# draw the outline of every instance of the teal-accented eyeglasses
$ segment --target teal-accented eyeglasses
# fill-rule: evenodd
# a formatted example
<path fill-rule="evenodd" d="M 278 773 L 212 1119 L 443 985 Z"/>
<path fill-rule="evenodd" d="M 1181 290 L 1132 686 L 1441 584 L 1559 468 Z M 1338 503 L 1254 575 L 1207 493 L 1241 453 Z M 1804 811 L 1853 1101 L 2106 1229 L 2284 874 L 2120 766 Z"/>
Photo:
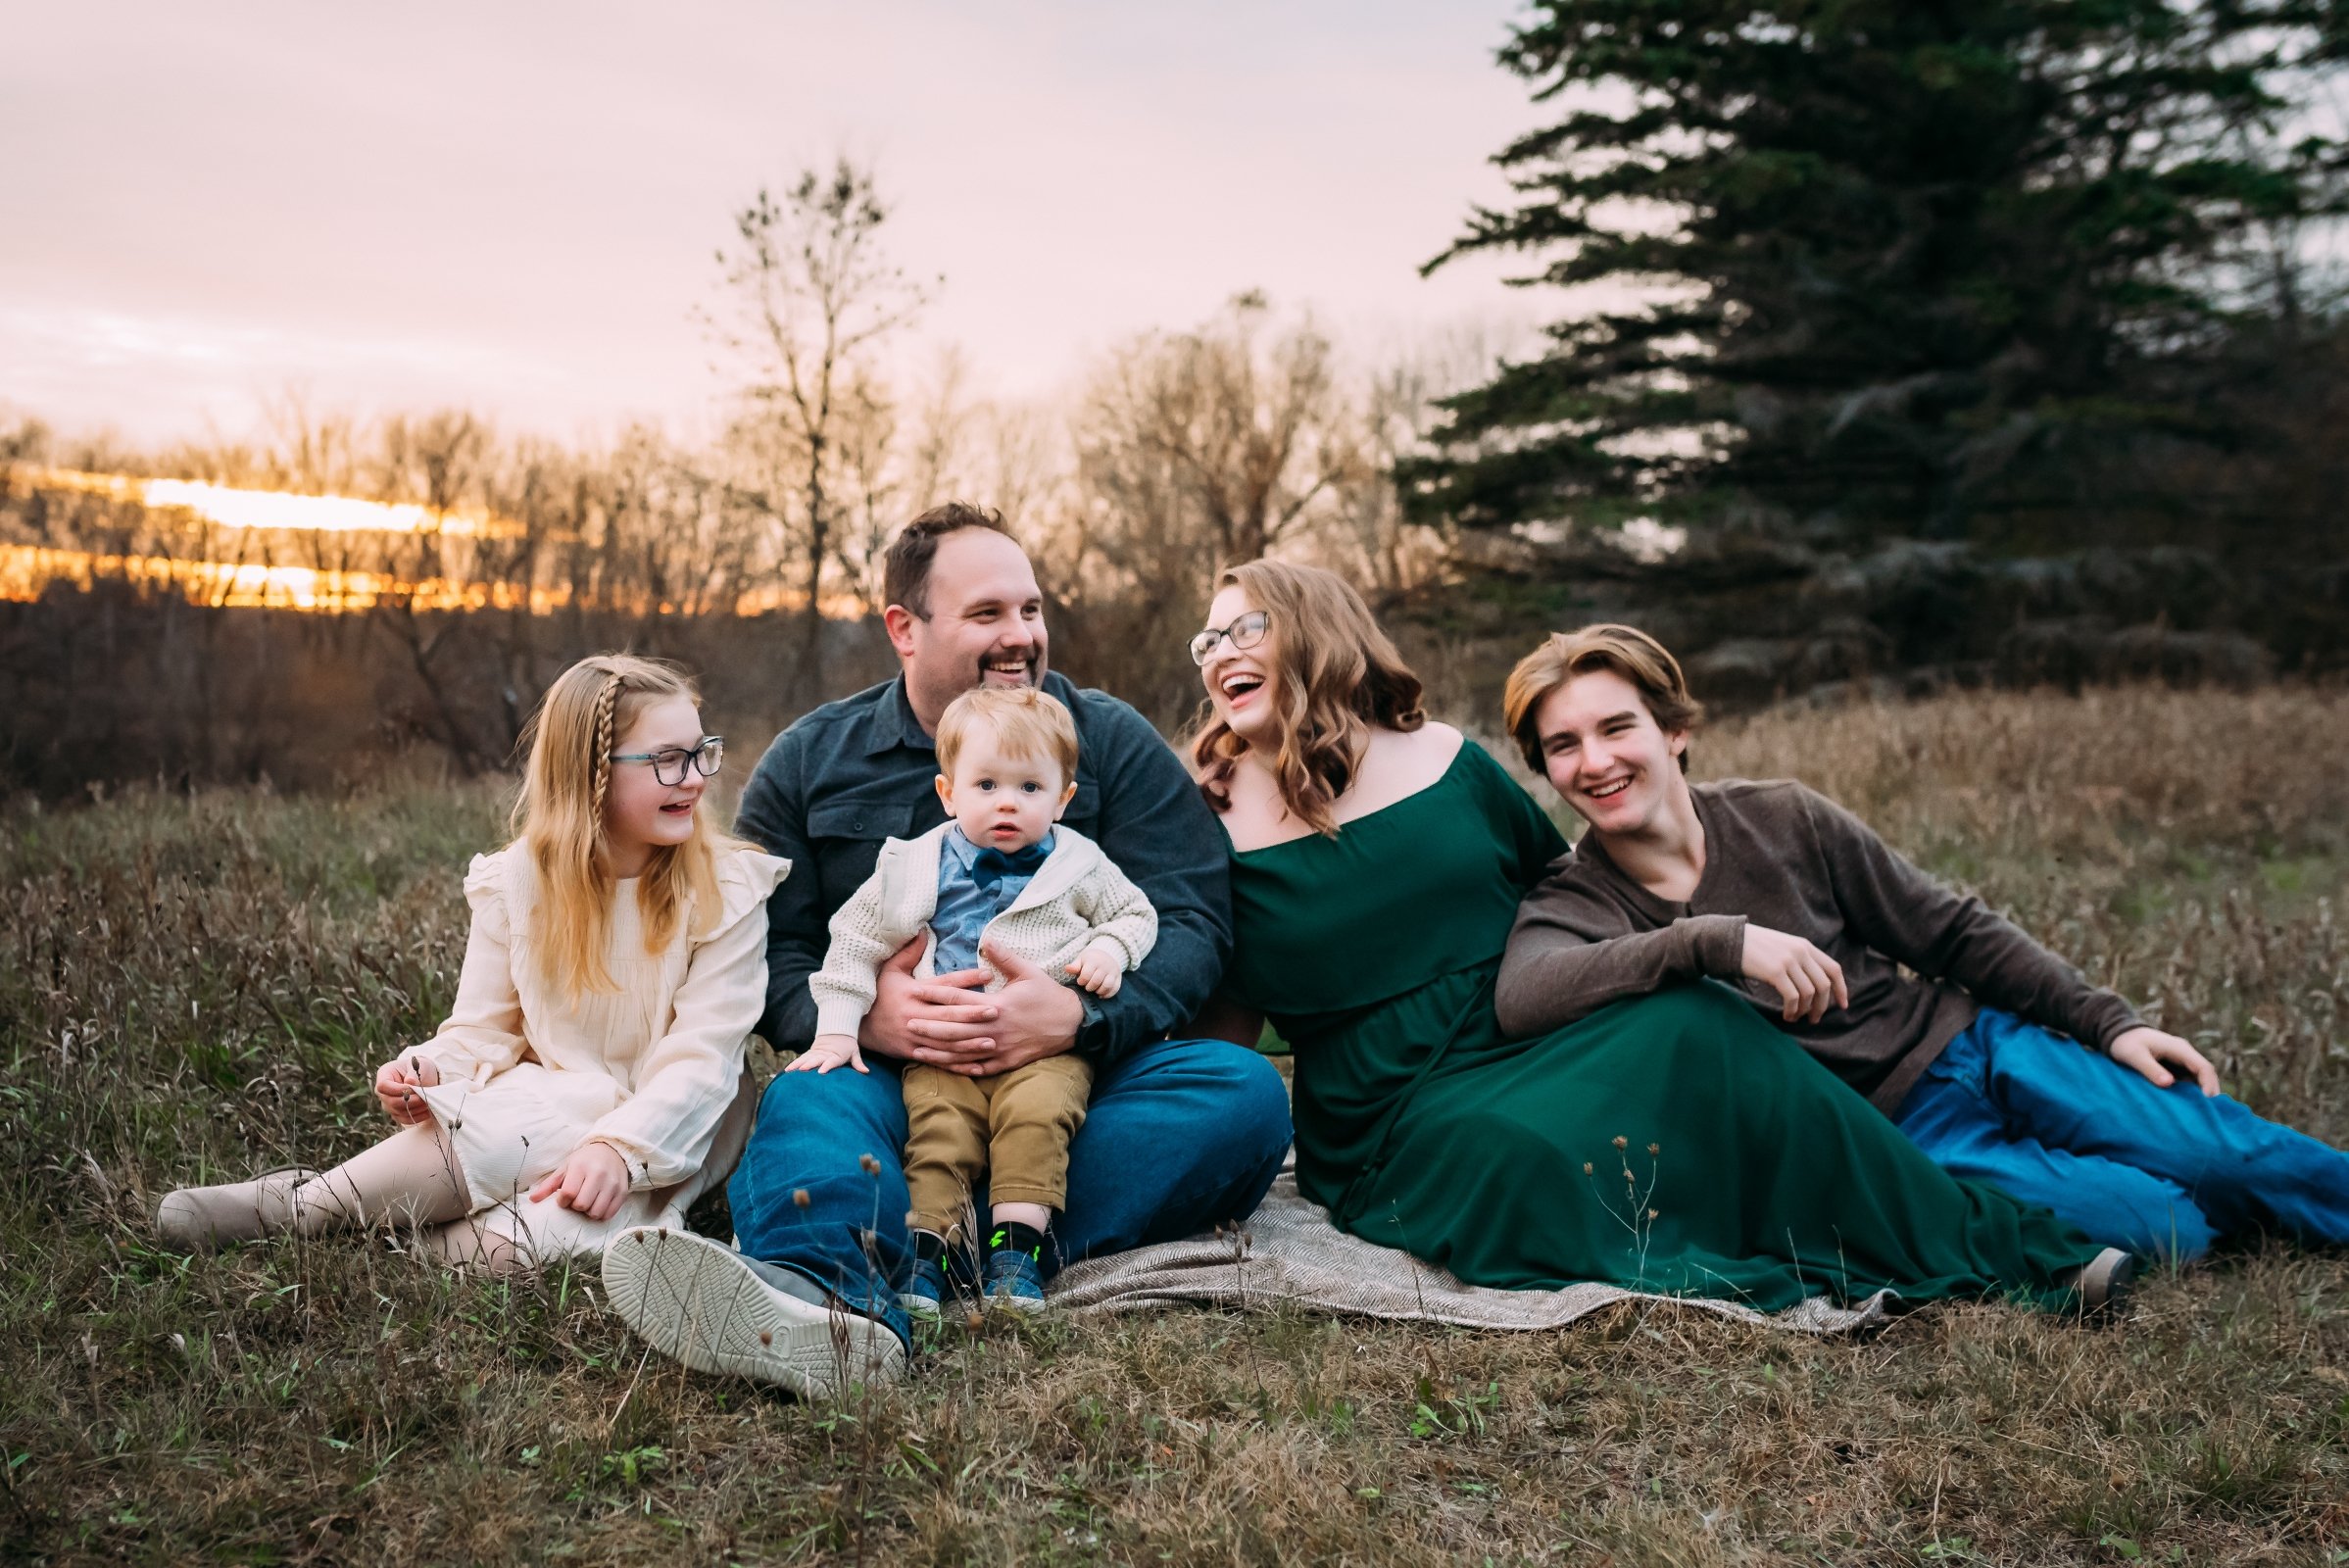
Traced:
<path fill-rule="evenodd" d="M 1270 619 L 1266 612 L 1258 610 L 1242 614 L 1226 627 L 1202 629 L 1190 640 L 1188 647 L 1195 663 L 1202 666 L 1212 655 L 1219 643 L 1228 638 L 1234 650 L 1246 650 L 1257 646 L 1262 640 Z"/>
<path fill-rule="evenodd" d="M 651 764 L 657 781 L 664 786 L 676 786 L 685 782 L 689 768 L 706 777 L 717 774 L 722 763 L 724 745 L 722 736 L 706 736 L 694 749 L 668 748 L 656 752 L 633 754 L 613 754 L 608 760 L 612 762 L 642 762 Z"/>

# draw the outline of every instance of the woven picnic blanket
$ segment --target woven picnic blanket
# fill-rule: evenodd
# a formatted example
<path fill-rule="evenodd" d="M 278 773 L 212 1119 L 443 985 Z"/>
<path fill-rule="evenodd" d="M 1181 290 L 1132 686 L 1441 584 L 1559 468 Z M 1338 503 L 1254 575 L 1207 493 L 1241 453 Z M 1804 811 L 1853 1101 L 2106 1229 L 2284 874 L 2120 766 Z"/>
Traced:
<path fill-rule="evenodd" d="M 1050 1294 L 1056 1306 L 1073 1311 L 1134 1311 L 1174 1303 L 1203 1303 L 1244 1310 L 1266 1310 L 1284 1306 L 1388 1319 L 1425 1321 L 1493 1329 L 1559 1328 L 1620 1300 L 1659 1301 L 1799 1332 L 1839 1333 L 1879 1325 L 1891 1317 L 1889 1293 L 1880 1293 L 1849 1308 L 1820 1297 L 1772 1316 L 1728 1300 L 1647 1294 L 1590 1282 L 1553 1290 L 1502 1290 L 1471 1286 L 1405 1253 L 1354 1238 L 1332 1225 L 1323 1209 L 1297 1194 L 1292 1170 L 1285 1168 L 1261 1205 L 1238 1231 L 1142 1248 L 1073 1265 L 1058 1273 Z"/>

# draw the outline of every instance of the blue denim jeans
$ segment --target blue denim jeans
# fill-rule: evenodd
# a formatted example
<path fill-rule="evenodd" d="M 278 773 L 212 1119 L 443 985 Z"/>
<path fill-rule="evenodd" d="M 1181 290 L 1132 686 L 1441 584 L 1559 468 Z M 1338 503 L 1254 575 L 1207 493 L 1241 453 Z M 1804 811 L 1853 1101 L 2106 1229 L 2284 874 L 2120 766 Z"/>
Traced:
<path fill-rule="evenodd" d="M 1059 1263 L 1189 1236 L 1252 1212 L 1278 1173 L 1292 1135 L 1287 1090 L 1271 1061 L 1252 1051 L 1220 1040 L 1148 1043 L 1098 1071 L 1086 1120 L 1071 1142 L 1066 1212 L 1052 1228 Z M 904 1338 L 909 1332 L 895 1292 L 909 1270 L 908 1197 L 901 1158 L 908 1125 L 896 1063 L 868 1056 L 872 1072 L 780 1073 L 763 1095 L 755 1130 L 727 1189 L 738 1246 L 745 1255 L 789 1267 L 834 1294 L 844 1305 L 887 1322 Z M 983 1216 L 987 1199 L 973 1195 Z"/>
<path fill-rule="evenodd" d="M 2103 1244 L 2184 1262 L 2199 1258 L 2221 1237 L 2262 1227 L 2319 1244 L 2349 1244 L 2349 1154 L 2259 1116 L 2227 1095 L 2209 1099 L 2186 1077 L 2165 1090 L 2100 1054 L 2002 1011 L 1984 1009 L 1929 1068 L 1902 1104 L 1896 1122 L 1934 1161 L 1958 1176 L 1985 1181 L 2030 1203 L 2045 1206 Z"/>

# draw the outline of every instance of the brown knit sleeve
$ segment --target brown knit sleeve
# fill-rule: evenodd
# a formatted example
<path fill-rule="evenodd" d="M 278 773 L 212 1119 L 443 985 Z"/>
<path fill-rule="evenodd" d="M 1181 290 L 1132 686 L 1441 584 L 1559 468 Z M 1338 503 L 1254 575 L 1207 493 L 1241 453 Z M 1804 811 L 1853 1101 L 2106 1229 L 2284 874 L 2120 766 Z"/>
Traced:
<path fill-rule="evenodd" d="M 2090 986 L 2080 973 L 1973 895 L 1959 895 L 1903 858 L 1855 815 L 1817 792 L 1803 789 L 1805 808 L 1834 883 L 1835 896 L 1853 934 L 1870 947 L 1927 976 L 1960 985 L 1978 1001 L 2069 1036 L 2100 1052 L 2140 1020 L 2130 1004 L 2114 991 Z"/>
<path fill-rule="evenodd" d="M 1544 1033 L 1582 1018 L 1616 1001 L 1650 994 L 1668 985 L 1714 976 L 1733 978 L 1740 972 L 1746 919 L 1741 915 L 1688 916 L 1658 928 L 1568 858 L 1521 903 L 1496 980 L 1494 1010 L 1505 1035 L 1520 1038 Z"/>

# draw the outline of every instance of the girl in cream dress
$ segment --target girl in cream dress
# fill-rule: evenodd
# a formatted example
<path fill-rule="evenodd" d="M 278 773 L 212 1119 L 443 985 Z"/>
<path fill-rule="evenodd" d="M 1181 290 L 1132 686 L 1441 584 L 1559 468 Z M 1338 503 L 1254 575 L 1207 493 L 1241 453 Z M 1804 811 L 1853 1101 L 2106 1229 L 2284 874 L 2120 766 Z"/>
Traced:
<path fill-rule="evenodd" d="M 176 1190 L 162 1200 L 156 1220 L 163 1239 L 195 1250 L 295 1229 L 307 1234 L 386 1220 L 416 1224 L 444 1258 L 507 1268 L 600 1254 L 609 1237 L 632 1225 L 682 1224 L 683 1211 L 732 1167 L 756 1107 L 747 1086 L 744 1046 L 764 1003 L 766 900 L 789 864 L 716 833 L 701 807 L 723 743 L 703 733 L 692 685 L 668 666 L 625 656 L 594 656 L 574 665 L 553 685 L 532 723 L 529 760 L 512 845 L 474 860 L 465 883 L 472 922 L 454 1008 L 436 1035 L 377 1069 L 375 1093 L 399 1131 L 330 1171 L 279 1170 L 241 1184 Z"/>

